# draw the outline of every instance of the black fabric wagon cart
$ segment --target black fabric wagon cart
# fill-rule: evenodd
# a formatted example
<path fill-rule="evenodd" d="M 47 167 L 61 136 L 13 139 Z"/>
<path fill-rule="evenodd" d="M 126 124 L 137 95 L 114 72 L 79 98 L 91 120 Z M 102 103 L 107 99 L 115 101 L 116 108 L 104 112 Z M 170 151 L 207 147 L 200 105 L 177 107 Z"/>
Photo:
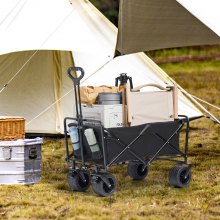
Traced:
<path fill-rule="evenodd" d="M 169 170 L 169 181 L 171 185 L 182 188 L 188 185 L 191 179 L 191 169 L 192 165 L 187 163 L 189 121 L 186 116 L 180 116 L 180 119 L 174 121 L 150 123 L 129 127 L 105 128 L 100 121 L 95 120 L 83 119 L 80 101 L 80 89 L 79 91 L 80 81 L 84 75 L 83 69 L 79 67 L 72 67 L 68 69 L 68 73 L 74 84 L 76 107 L 76 117 L 65 117 L 64 124 L 66 151 L 66 159 L 69 165 L 68 178 L 68 182 L 71 188 L 76 191 L 86 191 L 91 183 L 94 192 L 101 196 L 110 196 L 115 192 L 116 186 L 116 180 L 114 176 L 108 172 L 109 167 L 115 165 L 128 165 L 128 175 L 137 180 L 143 179 L 147 176 L 149 167 L 154 160 L 167 160 L 175 162 L 176 165 Z M 74 151 L 68 140 L 68 132 L 70 127 L 74 127 L 77 131 L 78 140 L 74 143 L 79 145 L 79 149 Z M 88 128 L 93 130 L 97 143 L 95 152 L 93 149 L 94 146 L 89 145 L 85 132 Z M 181 149 L 180 145 L 180 131 L 185 132 L 185 144 Z M 80 77 L 74 77 L 70 72 L 81 72 Z"/>

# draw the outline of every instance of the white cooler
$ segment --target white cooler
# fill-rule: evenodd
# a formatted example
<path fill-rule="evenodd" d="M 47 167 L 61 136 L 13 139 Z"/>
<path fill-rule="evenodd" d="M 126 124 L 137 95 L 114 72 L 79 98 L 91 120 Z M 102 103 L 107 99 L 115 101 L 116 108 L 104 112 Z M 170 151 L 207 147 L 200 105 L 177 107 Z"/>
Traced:
<path fill-rule="evenodd" d="M 103 126 L 107 128 L 116 127 L 122 127 L 123 125 L 123 119 L 122 108 L 122 104 L 106 105 L 99 105 L 93 104 L 95 105 L 82 105 L 82 114 L 84 119 L 88 119 L 97 120 L 101 121 Z"/>

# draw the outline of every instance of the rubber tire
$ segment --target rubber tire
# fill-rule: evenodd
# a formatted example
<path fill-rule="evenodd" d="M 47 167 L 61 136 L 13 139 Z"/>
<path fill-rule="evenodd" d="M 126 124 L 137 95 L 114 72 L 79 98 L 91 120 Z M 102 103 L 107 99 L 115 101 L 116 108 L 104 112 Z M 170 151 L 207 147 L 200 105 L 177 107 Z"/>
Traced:
<path fill-rule="evenodd" d="M 90 177 L 90 173 L 88 171 L 84 170 L 78 170 L 74 171 L 70 170 L 68 173 L 68 183 L 70 187 L 73 191 L 78 191 L 82 192 L 86 191 L 89 187 L 91 182 Z M 80 178 L 79 172 L 83 172 L 84 176 L 85 176 L 86 182 L 83 182 L 81 176 Z"/>
<path fill-rule="evenodd" d="M 173 186 L 179 188 L 183 188 L 189 185 L 189 184 L 191 180 L 191 171 L 189 171 L 189 173 L 186 179 L 185 176 L 185 175 L 188 169 L 186 166 L 176 166 L 172 168 L 171 168 L 169 172 L 169 183 Z"/>
<path fill-rule="evenodd" d="M 108 173 L 103 173 L 105 174 L 101 174 L 101 176 L 108 179 L 111 185 L 110 189 L 102 179 L 101 177 L 95 175 L 93 176 L 92 187 L 95 193 L 100 196 L 105 197 L 110 196 L 115 192 L 116 188 L 116 180 L 114 176 L 112 174 Z"/>
<path fill-rule="evenodd" d="M 134 179 L 132 180 L 141 180 L 145 178 L 147 176 L 148 172 L 148 167 L 145 168 L 143 172 L 142 169 L 144 165 L 144 164 L 139 162 L 138 164 L 138 162 L 134 163 L 136 162 L 132 162 L 128 164 L 128 175 L 132 178 Z"/>

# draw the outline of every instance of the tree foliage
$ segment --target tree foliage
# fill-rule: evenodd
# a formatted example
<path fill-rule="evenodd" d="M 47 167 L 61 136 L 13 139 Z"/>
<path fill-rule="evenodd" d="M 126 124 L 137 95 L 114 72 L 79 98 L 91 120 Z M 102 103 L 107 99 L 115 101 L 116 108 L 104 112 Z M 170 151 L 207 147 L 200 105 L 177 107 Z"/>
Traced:
<path fill-rule="evenodd" d="M 119 0 L 90 0 L 90 2 L 96 6 L 107 18 L 117 26 L 118 26 L 118 14 L 119 4 Z"/>

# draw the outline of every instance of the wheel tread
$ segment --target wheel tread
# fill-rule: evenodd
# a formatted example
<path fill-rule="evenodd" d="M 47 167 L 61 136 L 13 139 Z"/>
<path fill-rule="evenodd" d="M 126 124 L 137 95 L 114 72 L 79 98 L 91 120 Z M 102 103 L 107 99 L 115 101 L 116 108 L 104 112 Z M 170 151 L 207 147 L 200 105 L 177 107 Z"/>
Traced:
<path fill-rule="evenodd" d="M 143 164 L 141 163 L 136 162 L 138 163 L 131 162 L 133 163 L 129 163 L 128 166 L 128 175 L 135 180 L 141 180 L 145 178 L 147 176 L 148 172 L 148 167 L 146 167 L 144 172 L 140 174 L 138 171 L 139 168 L 140 170 L 140 165 L 142 168 Z"/>
<path fill-rule="evenodd" d="M 111 195 L 115 192 L 116 186 L 116 181 L 115 177 L 111 174 L 110 173 L 107 173 L 103 174 L 97 174 L 100 175 L 108 179 L 113 184 L 113 188 L 108 191 L 105 189 L 105 184 L 103 180 L 102 181 L 101 177 L 98 177 L 97 180 L 92 181 L 92 187 L 94 191 L 97 195 L 99 195 L 103 197 L 106 197 Z M 95 178 L 96 178 L 96 176 L 92 177 Z"/>
<path fill-rule="evenodd" d="M 90 184 L 90 173 L 86 170 L 80 170 L 74 171 L 70 170 L 68 173 L 68 183 L 70 187 L 73 191 L 79 191 L 83 192 L 87 190 L 89 188 Z M 87 181 L 87 182 L 82 184 L 80 181 L 81 181 L 79 174 L 77 173 L 82 172 L 83 172 Z"/>
<path fill-rule="evenodd" d="M 190 183 L 191 179 L 191 171 L 189 171 L 189 174 L 187 178 L 186 182 L 183 182 L 181 179 L 181 174 L 184 172 L 186 172 L 187 167 L 183 166 L 176 166 L 172 168 L 171 168 L 169 172 L 169 181 L 172 186 L 180 188 L 186 187 Z"/>

